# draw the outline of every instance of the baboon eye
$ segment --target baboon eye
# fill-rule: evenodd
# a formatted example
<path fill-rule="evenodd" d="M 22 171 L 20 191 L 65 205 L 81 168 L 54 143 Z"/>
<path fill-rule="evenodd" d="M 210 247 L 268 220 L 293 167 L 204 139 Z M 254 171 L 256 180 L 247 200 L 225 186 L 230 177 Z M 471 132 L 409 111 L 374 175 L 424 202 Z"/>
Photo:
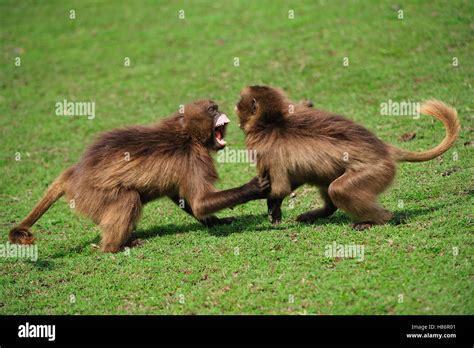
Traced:
<path fill-rule="evenodd" d="M 257 109 L 257 102 L 255 98 L 253 98 L 252 103 L 252 113 L 255 113 Z"/>
<path fill-rule="evenodd" d="M 214 105 L 210 105 L 208 108 L 209 113 L 210 112 L 214 112 L 217 111 L 218 107 L 217 105 L 213 104 Z"/>

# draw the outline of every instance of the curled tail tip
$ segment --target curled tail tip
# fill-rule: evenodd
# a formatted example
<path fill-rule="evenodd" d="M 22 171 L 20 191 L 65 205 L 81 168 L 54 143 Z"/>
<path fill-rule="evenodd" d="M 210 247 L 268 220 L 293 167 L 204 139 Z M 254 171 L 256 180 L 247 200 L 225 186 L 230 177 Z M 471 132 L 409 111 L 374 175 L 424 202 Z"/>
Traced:
<path fill-rule="evenodd" d="M 9 241 L 15 244 L 33 244 L 35 239 L 35 238 L 31 232 L 28 227 L 17 226 L 10 230 L 9 235 Z"/>
<path fill-rule="evenodd" d="M 442 122 L 445 128 L 446 134 L 442 142 L 430 150 L 419 152 L 414 152 L 401 149 L 392 146 L 392 150 L 395 160 L 399 162 L 421 162 L 430 160 L 446 152 L 454 143 L 458 137 L 461 128 L 456 109 L 436 99 L 431 99 L 423 102 L 418 109 L 419 113 L 431 116 Z"/>
<path fill-rule="evenodd" d="M 436 99 L 431 99 L 423 102 L 419 110 L 423 114 L 433 116 L 438 119 L 442 121 L 447 129 L 448 133 L 452 140 L 456 139 L 461 129 L 460 123 L 459 119 L 457 115 L 457 110 L 453 107 L 443 102 Z"/>
<path fill-rule="evenodd" d="M 426 115 L 431 115 L 436 114 L 441 112 L 443 114 L 449 114 L 455 117 L 457 117 L 457 112 L 455 108 L 439 100 L 435 99 L 429 99 L 423 101 L 419 109 L 419 112 Z"/>

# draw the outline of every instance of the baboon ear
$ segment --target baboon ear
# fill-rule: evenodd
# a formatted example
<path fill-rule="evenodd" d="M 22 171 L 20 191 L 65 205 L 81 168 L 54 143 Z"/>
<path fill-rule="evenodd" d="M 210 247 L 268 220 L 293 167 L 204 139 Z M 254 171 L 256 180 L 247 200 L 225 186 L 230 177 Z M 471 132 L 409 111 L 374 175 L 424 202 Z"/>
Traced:
<path fill-rule="evenodd" d="M 256 113 L 258 109 L 258 104 L 255 98 L 253 98 L 252 103 L 252 114 L 256 114 Z"/>

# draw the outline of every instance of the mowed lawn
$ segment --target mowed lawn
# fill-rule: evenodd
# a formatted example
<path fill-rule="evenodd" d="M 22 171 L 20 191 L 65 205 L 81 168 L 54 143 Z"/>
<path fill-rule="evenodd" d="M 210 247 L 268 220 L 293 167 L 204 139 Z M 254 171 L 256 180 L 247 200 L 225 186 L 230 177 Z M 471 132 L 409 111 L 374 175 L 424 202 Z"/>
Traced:
<path fill-rule="evenodd" d="M 350 220 L 342 211 L 309 227 L 295 223 L 296 216 L 321 204 L 316 188 L 304 186 L 283 202 L 284 223 L 273 228 L 267 220 L 265 201 L 256 201 L 217 214 L 239 218 L 233 225 L 207 230 L 165 198 L 147 205 L 135 236 L 144 239 L 144 245 L 116 254 L 102 254 L 92 246 L 99 243 L 99 231 L 90 220 L 75 216 L 64 199 L 57 202 L 32 229 L 37 239 L 38 261 L 0 257 L 0 314 L 439 314 L 474 314 L 472 198 L 473 188 L 473 134 L 473 1 L 299 1 L 288 4 L 282 1 L 188 1 L 184 2 L 126 1 L 0 1 L 1 26 L 0 111 L 0 204 L 1 244 L 6 246 L 8 230 L 28 213 L 55 177 L 65 168 L 75 163 L 96 134 L 120 126 L 153 123 L 175 111 L 179 105 L 202 97 L 215 99 L 232 120 L 226 137 L 228 149 L 244 149 L 244 137 L 233 109 L 241 88 L 250 84 L 268 84 L 284 88 L 294 100 L 310 98 L 316 107 L 343 114 L 365 125 L 383 140 L 416 152 L 433 147 L 445 137 L 442 124 L 427 116 L 381 116 L 380 104 L 389 101 L 419 101 L 432 96 L 456 107 L 462 124 L 460 139 L 444 156 L 426 163 L 401 163 L 395 184 L 381 197 L 381 203 L 396 214 L 392 222 L 363 232 L 351 230 Z M 255 168 L 247 163 L 217 163 L 220 189 L 242 185 L 255 175 Z M 56 116 L 55 104 L 64 100 L 95 102 L 95 118 Z M 364 246 L 364 258 L 326 257 L 326 247 L 334 244 Z M 416 132 L 414 140 L 404 142 L 399 139 L 406 132 Z"/>

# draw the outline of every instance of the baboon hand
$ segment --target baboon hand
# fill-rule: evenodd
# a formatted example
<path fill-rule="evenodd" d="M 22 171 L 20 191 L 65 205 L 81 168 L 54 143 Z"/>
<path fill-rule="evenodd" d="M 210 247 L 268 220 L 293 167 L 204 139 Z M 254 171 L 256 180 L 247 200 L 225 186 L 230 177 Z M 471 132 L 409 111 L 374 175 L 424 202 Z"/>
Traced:
<path fill-rule="evenodd" d="M 256 198 L 266 198 L 271 189 L 270 180 L 266 177 L 255 176 L 247 185 Z"/>

